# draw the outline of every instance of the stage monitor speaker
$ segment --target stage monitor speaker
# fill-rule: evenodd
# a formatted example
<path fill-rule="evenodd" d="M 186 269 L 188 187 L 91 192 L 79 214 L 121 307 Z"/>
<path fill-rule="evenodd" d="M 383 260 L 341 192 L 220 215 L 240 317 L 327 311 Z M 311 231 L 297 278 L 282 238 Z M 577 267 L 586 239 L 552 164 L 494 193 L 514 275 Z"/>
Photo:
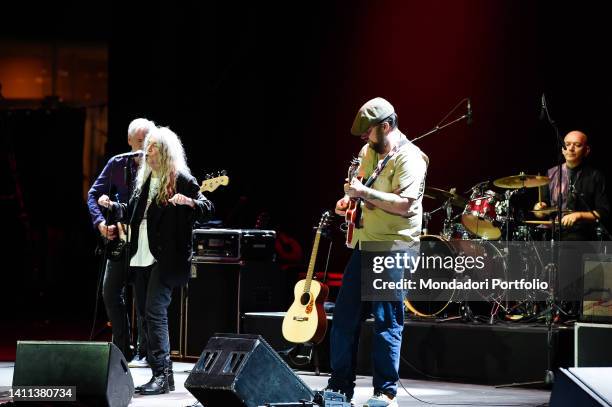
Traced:
<path fill-rule="evenodd" d="M 76 400 L 86 405 L 96 406 L 123 407 L 128 405 L 134 393 L 134 383 L 126 361 L 118 348 L 111 343 L 101 342 L 27 341 L 18 341 L 13 379 L 13 386 L 76 386 Z"/>
<path fill-rule="evenodd" d="M 612 338 L 612 325 L 607 324 L 576 323 L 574 327 L 574 367 L 612 367 Z"/>
<path fill-rule="evenodd" d="M 573 368 L 565 369 L 561 368 L 555 380 L 549 403 L 549 407 L 591 407 L 612 406 L 612 377 L 612 368 Z"/>
<path fill-rule="evenodd" d="M 206 406 L 243 407 L 255 407 L 271 403 L 295 402 L 302 400 L 312 401 L 314 395 L 308 387 L 259 335 L 217 334 L 208 341 L 199 359 L 185 383 L 185 388 L 196 397 L 199 402 Z"/>

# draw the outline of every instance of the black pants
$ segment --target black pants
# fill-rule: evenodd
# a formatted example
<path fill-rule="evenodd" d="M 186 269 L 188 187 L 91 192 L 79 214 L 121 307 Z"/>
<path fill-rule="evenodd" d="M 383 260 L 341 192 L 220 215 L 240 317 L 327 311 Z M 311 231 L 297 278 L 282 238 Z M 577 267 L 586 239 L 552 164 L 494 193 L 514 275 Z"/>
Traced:
<path fill-rule="evenodd" d="M 113 343 L 121 350 L 125 358 L 129 361 L 133 357 L 130 345 L 130 327 L 128 307 L 126 304 L 126 282 L 133 286 L 137 306 L 136 308 L 138 328 L 138 341 L 137 350 L 140 356 L 145 356 L 147 352 L 147 339 L 143 324 L 145 320 L 145 312 L 144 301 L 146 297 L 146 290 L 143 291 L 141 287 L 146 287 L 146 282 L 141 280 L 145 280 L 148 276 L 147 268 L 130 268 L 130 275 L 126 276 L 125 264 L 123 260 L 116 261 L 112 260 L 107 260 L 103 283 L 103 298 L 108 318 L 110 319 L 112 326 Z M 141 301 L 137 301 L 140 297 Z"/>
<path fill-rule="evenodd" d="M 148 353 L 147 360 L 154 374 L 161 372 L 165 366 L 168 366 L 170 361 L 170 349 L 168 325 L 168 308 L 171 302 L 171 298 L 173 287 L 162 281 L 157 262 L 150 269 L 150 275 L 148 279 L 139 279 L 137 284 L 138 288 L 136 290 L 137 298 L 137 302 L 141 303 L 143 289 L 146 293 L 146 297 L 144 303 L 145 316 L 144 321 L 144 327 L 147 343 Z"/>

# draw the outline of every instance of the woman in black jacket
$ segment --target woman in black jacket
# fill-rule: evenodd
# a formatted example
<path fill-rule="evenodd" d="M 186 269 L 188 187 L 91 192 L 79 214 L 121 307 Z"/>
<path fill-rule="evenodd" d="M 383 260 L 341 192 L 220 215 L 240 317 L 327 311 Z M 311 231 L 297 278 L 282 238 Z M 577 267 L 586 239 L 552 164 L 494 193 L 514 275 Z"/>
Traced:
<path fill-rule="evenodd" d="M 100 197 L 99 204 L 117 211 L 120 217 L 127 220 L 129 215 L 131 265 L 144 278 L 137 278 L 136 301 L 145 301 L 145 329 L 149 346 L 147 358 L 153 374 L 149 382 L 136 388 L 144 395 L 168 393 L 174 386 L 170 366 L 167 309 L 170 304 L 173 287 L 188 282 L 192 249 L 192 228 L 195 221 L 204 221 L 213 213 L 213 204 L 200 193 L 198 184 L 187 166 L 183 147 L 177 135 L 169 129 L 163 127 L 152 130 L 145 139 L 144 148 L 146 155 L 138 170 L 134 194 L 128 205 L 111 202 L 107 196 Z"/>

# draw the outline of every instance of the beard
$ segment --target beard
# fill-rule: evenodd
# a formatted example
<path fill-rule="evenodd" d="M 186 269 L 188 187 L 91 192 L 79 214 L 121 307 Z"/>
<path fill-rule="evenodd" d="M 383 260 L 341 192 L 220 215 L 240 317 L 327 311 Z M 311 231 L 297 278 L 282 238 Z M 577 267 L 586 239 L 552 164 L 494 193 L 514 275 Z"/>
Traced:
<path fill-rule="evenodd" d="M 379 154 L 383 154 L 386 152 L 386 148 L 388 145 L 388 140 L 386 140 L 383 133 L 382 128 L 377 126 L 375 129 L 375 135 L 376 141 L 369 141 L 368 143 L 371 148 L 376 152 Z"/>

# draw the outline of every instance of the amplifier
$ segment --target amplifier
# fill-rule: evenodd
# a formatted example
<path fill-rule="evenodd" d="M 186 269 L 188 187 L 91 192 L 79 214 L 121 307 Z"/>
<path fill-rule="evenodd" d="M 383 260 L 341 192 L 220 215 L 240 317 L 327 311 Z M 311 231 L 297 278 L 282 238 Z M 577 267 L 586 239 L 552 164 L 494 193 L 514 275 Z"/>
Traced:
<path fill-rule="evenodd" d="M 276 232 L 271 230 L 249 229 L 193 229 L 193 263 L 223 262 L 226 263 L 239 263 L 245 261 L 258 261 L 273 260 L 275 253 L 275 246 Z"/>

